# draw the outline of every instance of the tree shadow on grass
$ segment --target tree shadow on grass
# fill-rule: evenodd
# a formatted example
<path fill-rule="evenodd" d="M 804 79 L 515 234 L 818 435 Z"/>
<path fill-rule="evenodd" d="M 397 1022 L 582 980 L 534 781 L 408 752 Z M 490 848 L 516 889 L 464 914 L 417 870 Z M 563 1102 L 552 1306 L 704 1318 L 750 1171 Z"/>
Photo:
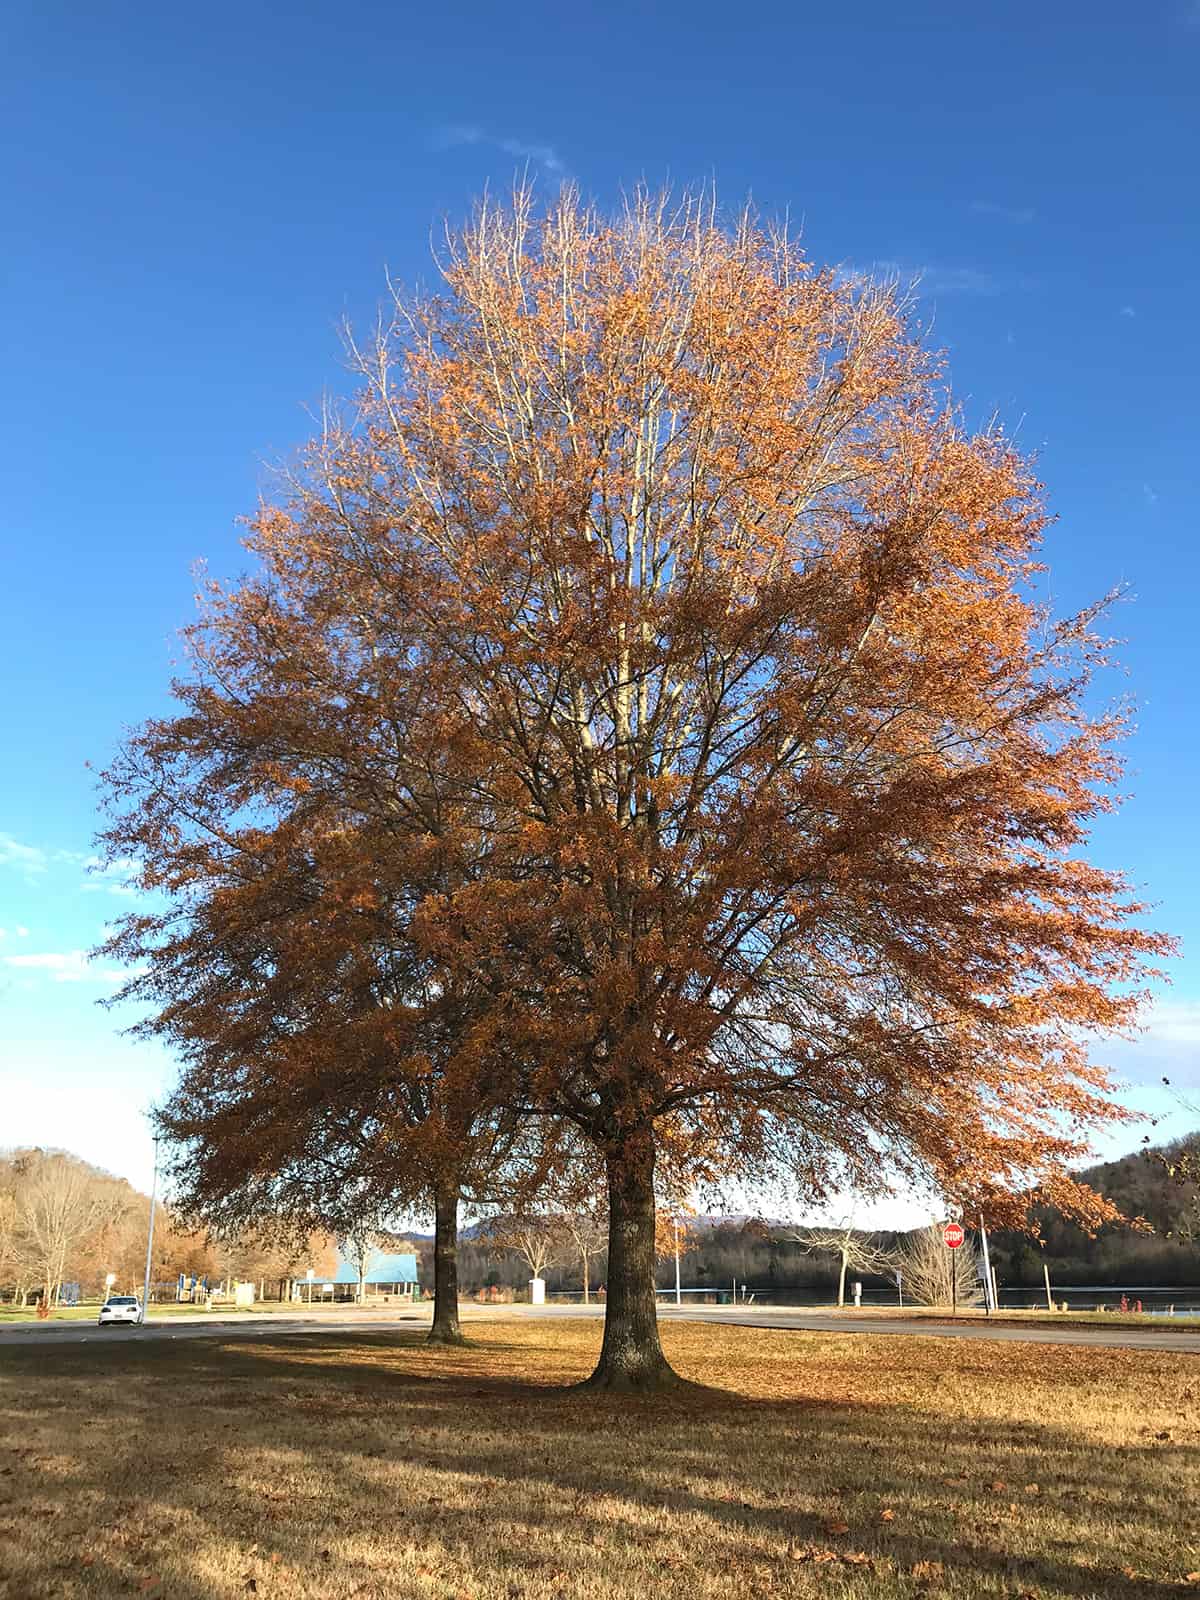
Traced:
<path fill-rule="evenodd" d="M 570 1389 L 550 1370 L 543 1381 L 490 1375 L 499 1357 L 528 1362 L 528 1341 L 435 1352 L 415 1332 L 253 1343 L 157 1342 L 131 1347 L 124 1363 L 93 1358 L 94 1346 L 57 1349 L 23 1365 L 33 1383 L 25 1403 L 10 1398 L 4 1431 L 19 1412 L 32 1432 L 61 1421 L 99 1371 L 129 1379 L 104 1444 L 77 1451 L 66 1488 L 96 1529 L 118 1531 L 134 1520 L 180 1529 L 194 1548 L 212 1542 L 269 1543 L 284 1570 L 326 1574 L 308 1593 L 336 1595 L 352 1582 L 338 1549 L 361 1527 L 363 1505 L 415 1544 L 441 1547 L 487 1595 L 564 1568 L 603 1590 L 616 1569 L 661 1595 L 695 1595 L 697 1567 L 680 1548 L 680 1529 L 703 1542 L 704 1569 L 773 1573 L 774 1592 L 797 1592 L 806 1564 L 828 1555 L 846 1594 L 873 1595 L 887 1572 L 894 1593 L 911 1593 L 937 1562 L 957 1593 L 1039 1590 L 1087 1600 L 1164 1600 L 1181 1592 L 1173 1574 L 1131 1579 L 1123 1570 L 1172 1518 L 1171 1493 L 1187 1517 L 1188 1485 L 1200 1483 L 1200 1452 L 1190 1447 L 1122 1446 L 1101 1450 L 1060 1425 L 957 1420 L 902 1404 L 752 1399 L 698 1386 L 635 1401 Z M 78 1569 L 79 1528 L 62 1512 L 63 1560 L 36 1595 L 136 1591 L 138 1567 L 128 1542 L 98 1541 L 91 1568 Z M 295 1477 L 315 1474 L 323 1495 L 304 1504 L 267 1486 L 246 1500 L 223 1486 L 235 1461 L 253 1450 Z M 1097 1568 L 1079 1564 L 1095 1520 L 1125 1519 L 1123 1552 L 1109 1548 Z M 409 1580 L 383 1561 L 351 1564 L 367 1594 L 405 1594 Z M 209 1600 L 218 1590 L 184 1566 L 173 1568 L 167 1592 L 181 1600 Z M 36 1516 L 39 1484 L 28 1455 L 0 1485 L 23 1491 Z M 1032 1547 L 1019 1535 L 1028 1517 L 1043 1517 L 1046 1528 Z M 481 1523 L 487 1531 L 485 1571 L 472 1565 Z"/>

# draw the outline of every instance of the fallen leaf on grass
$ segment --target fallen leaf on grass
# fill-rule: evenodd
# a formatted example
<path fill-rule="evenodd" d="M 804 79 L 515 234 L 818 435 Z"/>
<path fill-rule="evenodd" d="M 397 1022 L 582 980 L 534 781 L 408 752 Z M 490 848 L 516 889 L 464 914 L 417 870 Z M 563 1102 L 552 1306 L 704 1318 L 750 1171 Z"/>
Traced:
<path fill-rule="evenodd" d="M 891 1522 L 895 1520 L 895 1513 L 893 1509 L 889 1508 L 885 1508 L 880 1511 L 879 1518 L 880 1522 Z"/>
<path fill-rule="evenodd" d="M 838 1520 L 828 1522 L 825 1526 L 825 1530 L 828 1535 L 833 1536 L 840 1536 L 849 1533 L 850 1529 L 848 1523 Z"/>
<path fill-rule="evenodd" d="M 1040 1492 L 1040 1486 L 1036 1483 L 1030 1483 L 1025 1486 L 1025 1492 L 1030 1495 L 1038 1495 Z"/>
<path fill-rule="evenodd" d="M 1007 1486 L 1003 1480 L 994 1480 L 990 1486 L 992 1491 L 996 1493 L 1003 1493 Z"/>
<path fill-rule="evenodd" d="M 928 1560 L 923 1560 L 915 1563 L 910 1570 L 911 1576 L 919 1582 L 930 1582 L 942 1576 L 944 1572 L 943 1562 Z"/>
<path fill-rule="evenodd" d="M 792 1561 L 811 1563 L 816 1565 L 839 1564 L 854 1566 L 866 1566 L 872 1564 L 872 1557 L 864 1552 L 854 1551 L 846 1551 L 840 1552 L 831 1548 L 815 1546 L 794 1546 L 789 1548 L 787 1553 Z"/>

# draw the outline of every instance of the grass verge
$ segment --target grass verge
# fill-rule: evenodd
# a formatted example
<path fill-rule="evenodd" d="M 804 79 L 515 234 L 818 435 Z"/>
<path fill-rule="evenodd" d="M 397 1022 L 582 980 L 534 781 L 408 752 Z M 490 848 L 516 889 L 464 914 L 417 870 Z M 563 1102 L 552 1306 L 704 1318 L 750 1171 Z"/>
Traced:
<path fill-rule="evenodd" d="M 662 1338 L 679 1372 L 706 1389 L 661 1402 L 628 1402 L 563 1391 L 591 1368 L 601 1331 L 594 1322 L 474 1322 L 466 1350 L 426 1350 L 417 1334 L 330 1332 L 244 1344 L 216 1340 L 8 1347 L 0 1355 L 0 1594 L 12 1600 L 135 1594 L 157 1600 L 327 1597 L 331 1600 L 591 1600 L 595 1597 L 950 1597 L 998 1596 L 1108 1600 L 1200 1593 L 1200 1357 L 1172 1353 L 788 1332 L 687 1323 L 666 1324 Z"/>

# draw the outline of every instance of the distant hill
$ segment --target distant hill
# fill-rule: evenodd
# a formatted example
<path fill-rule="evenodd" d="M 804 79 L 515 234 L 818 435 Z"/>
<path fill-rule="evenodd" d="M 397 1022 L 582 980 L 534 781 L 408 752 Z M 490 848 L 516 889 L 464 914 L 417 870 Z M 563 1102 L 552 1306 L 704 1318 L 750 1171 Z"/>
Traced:
<path fill-rule="evenodd" d="M 1035 1286 L 1042 1281 L 1043 1262 L 1049 1265 L 1052 1278 L 1059 1281 L 1120 1286 L 1164 1286 L 1200 1283 L 1200 1241 L 1181 1237 L 1196 1220 L 1197 1188 L 1174 1183 L 1163 1162 L 1186 1151 L 1200 1152 L 1200 1132 L 1164 1145 L 1147 1147 L 1110 1162 L 1099 1163 L 1079 1173 L 1081 1180 L 1113 1202 L 1129 1222 L 1102 1228 L 1093 1239 L 1050 1207 L 1035 1212 L 1043 1236 L 1044 1248 L 1019 1235 L 1000 1233 L 993 1239 L 993 1257 L 1001 1281 L 1011 1286 Z M 1133 1226 L 1141 1218 L 1148 1227 Z"/>

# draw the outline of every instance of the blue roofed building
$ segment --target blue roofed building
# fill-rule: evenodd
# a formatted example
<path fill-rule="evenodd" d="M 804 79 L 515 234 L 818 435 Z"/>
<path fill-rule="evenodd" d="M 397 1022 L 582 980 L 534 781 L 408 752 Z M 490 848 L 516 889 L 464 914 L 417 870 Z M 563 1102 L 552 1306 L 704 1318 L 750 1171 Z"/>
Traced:
<path fill-rule="evenodd" d="M 411 1299 L 418 1293 L 417 1256 L 412 1252 L 394 1253 L 372 1249 L 363 1279 L 364 1298 L 371 1300 Z M 335 1274 L 331 1277 L 308 1276 L 293 1280 L 293 1298 L 302 1300 L 351 1301 L 359 1298 L 359 1263 L 338 1252 Z"/>

